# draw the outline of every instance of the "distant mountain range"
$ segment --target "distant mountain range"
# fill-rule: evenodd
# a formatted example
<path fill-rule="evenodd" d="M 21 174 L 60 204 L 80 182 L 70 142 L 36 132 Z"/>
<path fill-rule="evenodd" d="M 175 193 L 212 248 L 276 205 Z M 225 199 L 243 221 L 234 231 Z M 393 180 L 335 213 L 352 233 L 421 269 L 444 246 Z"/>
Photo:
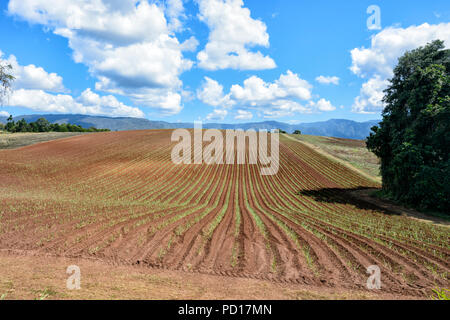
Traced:
<path fill-rule="evenodd" d="M 327 121 L 308 123 L 301 123 L 293 125 L 281 122 L 273 121 L 258 122 L 252 123 L 231 124 L 211 123 L 203 124 L 203 128 L 230 129 L 241 129 L 245 130 L 252 129 L 258 130 L 259 129 L 281 129 L 291 134 L 295 130 L 300 130 L 304 134 L 354 139 L 364 139 L 369 135 L 371 127 L 377 125 L 380 120 L 374 120 L 363 122 L 358 122 L 350 120 L 338 119 L 332 119 Z M 101 116 L 92 116 L 72 114 L 46 114 L 44 115 L 26 115 L 14 117 L 14 120 L 17 121 L 23 118 L 28 122 L 36 121 L 39 118 L 43 117 L 52 123 L 69 123 L 79 125 L 86 128 L 92 127 L 109 129 L 113 131 L 159 129 L 193 128 L 193 123 L 172 123 L 161 121 L 152 121 L 147 119 L 123 117 L 114 118 Z M 0 117 L 0 123 L 6 123 L 6 117 Z"/>

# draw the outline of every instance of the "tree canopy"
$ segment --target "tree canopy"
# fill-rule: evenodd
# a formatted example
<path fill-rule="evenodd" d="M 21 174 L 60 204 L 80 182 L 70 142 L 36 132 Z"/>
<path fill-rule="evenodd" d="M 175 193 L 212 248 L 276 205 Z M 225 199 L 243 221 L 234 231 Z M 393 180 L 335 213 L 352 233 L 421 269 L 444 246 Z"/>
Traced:
<path fill-rule="evenodd" d="M 4 65 L 0 64 L 0 105 L 2 105 L 7 95 L 11 89 L 12 82 L 13 82 L 15 78 L 12 74 L 12 67 L 10 64 Z"/>
<path fill-rule="evenodd" d="M 82 127 L 78 125 L 70 124 L 66 124 L 50 123 L 47 119 L 43 118 L 39 118 L 37 121 L 28 123 L 24 118 L 16 122 L 13 119 L 11 115 L 7 120 L 7 123 L 5 127 L 5 130 L 12 133 L 19 132 L 98 132 L 111 131 L 108 129 L 98 129 L 94 127 L 91 127 L 87 129 Z"/>
<path fill-rule="evenodd" d="M 450 208 L 450 76 L 450 50 L 446 50 L 443 41 L 437 40 L 423 47 L 405 53 L 399 60 L 383 100 L 386 106 L 382 113 L 383 119 L 379 126 L 373 127 L 372 132 L 367 140 L 367 147 L 381 159 L 381 173 L 383 180 L 383 192 L 395 200 L 423 209 L 446 211 Z"/>

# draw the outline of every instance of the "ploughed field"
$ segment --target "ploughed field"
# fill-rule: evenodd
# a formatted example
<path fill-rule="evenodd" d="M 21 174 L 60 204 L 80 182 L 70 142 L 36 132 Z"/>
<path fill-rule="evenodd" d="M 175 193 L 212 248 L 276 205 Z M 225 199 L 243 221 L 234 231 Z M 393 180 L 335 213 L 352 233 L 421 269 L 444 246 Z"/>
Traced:
<path fill-rule="evenodd" d="M 97 133 L 42 143 L 15 150 L 0 150 L 0 249 L 6 251 L 70 257 L 94 257 L 111 263 L 180 270 L 236 277 L 245 277 L 344 289 L 365 289 L 368 276 L 366 267 L 377 264 L 381 270 L 381 292 L 418 296 L 426 295 L 430 287 L 448 287 L 449 257 L 449 228 L 391 214 L 348 195 L 347 190 L 380 186 L 339 163 L 330 160 L 302 143 L 280 136 L 280 164 L 278 174 L 271 176 L 260 176 L 260 165 L 194 165 L 174 164 L 171 160 L 171 130 L 142 131 Z"/>

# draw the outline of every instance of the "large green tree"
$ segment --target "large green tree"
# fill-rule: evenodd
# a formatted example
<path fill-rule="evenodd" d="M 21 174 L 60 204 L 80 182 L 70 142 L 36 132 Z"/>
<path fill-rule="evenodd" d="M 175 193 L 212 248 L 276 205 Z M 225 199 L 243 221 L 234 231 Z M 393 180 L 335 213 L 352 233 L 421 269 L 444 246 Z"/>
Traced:
<path fill-rule="evenodd" d="M 450 76 L 450 50 L 446 50 L 443 41 L 437 40 L 425 46 L 406 53 L 399 59 L 389 86 L 385 91 L 384 102 L 386 106 L 382 113 L 383 119 L 379 126 L 372 128 L 372 132 L 367 140 L 367 147 L 381 159 L 381 172 L 383 180 L 383 191 L 391 197 L 402 202 L 424 209 L 448 212 L 450 207 Z"/>
<path fill-rule="evenodd" d="M 9 64 L 4 65 L 0 64 L 0 105 L 2 105 L 7 95 L 11 89 L 12 83 L 15 79 L 15 78 L 12 74 L 12 66 Z"/>

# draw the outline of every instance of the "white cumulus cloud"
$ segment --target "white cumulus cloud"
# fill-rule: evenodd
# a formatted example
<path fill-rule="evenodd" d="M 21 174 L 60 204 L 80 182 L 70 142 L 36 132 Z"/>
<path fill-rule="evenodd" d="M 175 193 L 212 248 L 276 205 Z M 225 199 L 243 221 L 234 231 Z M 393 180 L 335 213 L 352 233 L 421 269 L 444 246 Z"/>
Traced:
<path fill-rule="evenodd" d="M 253 114 L 251 112 L 244 110 L 237 110 L 237 114 L 234 119 L 239 120 L 249 120 L 253 118 Z"/>
<path fill-rule="evenodd" d="M 337 109 L 329 101 L 322 98 L 315 103 L 312 93 L 312 85 L 307 81 L 301 78 L 296 74 L 289 70 L 285 74 L 281 74 L 279 78 L 272 82 L 267 82 L 256 76 L 252 76 L 243 81 L 243 85 L 237 84 L 232 85 L 228 93 L 224 93 L 223 86 L 215 80 L 205 76 L 204 82 L 197 92 L 197 98 L 206 104 L 217 107 L 222 107 L 224 110 L 236 106 L 237 110 L 237 115 L 234 119 L 249 119 L 253 116 L 249 110 L 256 110 L 266 118 L 277 118 L 294 115 L 300 113 L 327 112 Z"/>
<path fill-rule="evenodd" d="M 331 102 L 323 98 L 322 98 L 316 102 L 312 102 L 311 105 L 316 107 L 318 110 L 323 111 L 332 111 L 336 110 L 336 107 L 331 104 Z"/>
<path fill-rule="evenodd" d="M 277 118 L 289 116 L 293 116 L 298 113 L 307 114 L 313 112 L 312 108 L 303 105 L 295 101 L 289 100 L 285 100 L 275 100 L 269 105 L 264 106 L 262 109 L 263 114 L 265 118 Z"/>
<path fill-rule="evenodd" d="M 206 104 L 213 106 L 220 106 L 225 108 L 233 105 L 233 100 L 232 102 L 230 98 L 230 94 L 224 95 L 223 86 L 216 81 L 208 77 L 205 77 L 202 85 L 197 91 L 197 98 Z"/>
<path fill-rule="evenodd" d="M 63 87 L 63 78 L 55 73 L 49 73 L 42 68 L 34 65 L 21 66 L 14 55 L 10 55 L 8 59 L 2 59 L 2 53 L 0 50 L 0 64 L 9 64 L 13 67 L 12 72 L 16 79 L 13 83 L 13 90 L 6 102 L 7 105 L 13 107 L 22 107 L 37 111 L 63 113 L 72 113 L 96 115 L 124 116 L 135 117 L 144 117 L 144 113 L 138 108 L 128 106 L 117 100 L 113 95 L 101 96 L 87 88 L 78 98 L 74 98 L 70 95 L 66 94 L 68 90 Z"/>
<path fill-rule="evenodd" d="M 316 81 L 322 84 L 331 84 L 338 85 L 340 80 L 340 78 L 336 76 L 325 76 L 321 75 L 315 78 Z"/>
<path fill-rule="evenodd" d="M 374 113 L 378 112 L 384 108 L 384 104 L 382 101 L 384 95 L 383 90 L 387 88 L 388 84 L 388 80 L 383 80 L 380 75 L 376 75 L 363 84 L 358 97 L 356 97 L 353 106 L 353 111 L 359 113 Z"/>
<path fill-rule="evenodd" d="M 269 47 L 269 38 L 266 25 L 261 21 L 252 18 L 250 10 L 245 8 L 242 0 L 197 0 L 200 12 L 199 16 L 201 21 L 207 24 L 210 30 L 208 42 L 205 47 L 197 56 L 199 67 L 210 70 L 226 69 L 229 68 L 243 70 L 252 70 L 271 69 L 276 67 L 274 60 L 268 56 L 263 55 L 260 51 L 251 51 L 251 48 L 256 46 Z"/>
<path fill-rule="evenodd" d="M 269 103 L 281 99 L 294 98 L 302 100 L 307 100 L 311 99 L 311 91 L 312 87 L 307 81 L 302 79 L 296 74 L 288 70 L 286 74 L 282 74 L 279 79 L 276 80 L 272 83 L 268 83 L 256 76 L 253 76 L 247 79 L 243 82 L 243 86 L 239 85 L 233 85 L 230 90 L 232 99 L 237 100 L 242 103 L 247 103 L 253 106 Z"/>
<path fill-rule="evenodd" d="M 418 26 L 412 26 L 405 28 L 393 27 L 389 27 L 372 36 L 371 41 L 371 46 L 368 48 L 362 47 L 351 50 L 352 63 L 350 70 L 356 75 L 361 78 L 368 79 L 362 86 L 359 96 L 355 98 L 352 110 L 358 113 L 376 113 L 381 111 L 384 106 L 382 102 L 383 94 L 383 90 L 387 87 L 389 78 L 393 76 L 393 70 L 398 60 L 406 51 L 415 49 L 428 43 L 438 39 L 443 40 L 448 49 L 450 45 L 450 23 L 443 23 L 432 25 L 425 23 Z"/>
<path fill-rule="evenodd" d="M 12 74 L 15 78 L 13 85 L 14 89 L 18 88 L 31 89 L 39 89 L 51 91 L 56 92 L 63 92 L 67 91 L 64 86 L 62 77 L 55 73 L 49 73 L 45 71 L 42 67 L 38 67 L 32 64 L 23 66 L 18 63 L 17 59 L 14 55 L 10 55 L 7 59 L 4 59 L 2 51 L 0 51 L 0 64 L 5 65 L 12 65 Z"/>
<path fill-rule="evenodd" d="M 191 36 L 191 37 L 185 40 L 181 45 L 181 50 L 184 51 L 192 51 L 190 52 L 196 51 L 197 48 L 199 44 L 198 40 L 193 36 Z"/>
<path fill-rule="evenodd" d="M 170 22 L 169 25 L 169 29 L 177 31 L 181 29 L 182 29 L 182 23 L 180 19 L 185 18 L 183 2 L 182 0 L 166 0 L 166 14 L 168 17 Z"/>
<path fill-rule="evenodd" d="M 206 120 L 222 120 L 227 116 L 228 112 L 227 110 L 223 109 L 214 109 L 212 113 L 211 113 L 206 116 Z"/>
<path fill-rule="evenodd" d="M 68 39 L 70 47 L 73 51 L 73 58 L 75 62 L 87 65 L 91 74 L 98 79 L 96 89 L 112 93 L 119 93 L 129 97 L 136 103 L 158 109 L 163 113 L 172 114 L 178 113 L 182 109 L 181 100 L 182 83 L 179 77 L 183 72 L 191 68 L 193 62 L 183 58 L 182 50 L 191 50 L 196 46 L 195 39 L 181 45 L 173 32 L 180 29 L 184 11 L 182 0 L 170 0 L 164 5 L 143 0 L 120 1 L 116 0 L 77 1 L 67 0 L 51 1 L 43 0 L 9 0 L 8 13 L 33 23 L 40 24 L 57 34 Z M 157 98 L 161 93 L 164 98 Z"/>
<path fill-rule="evenodd" d="M 144 117 L 143 112 L 137 108 L 128 106 L 119 101 L 113 96 L 100 96 L 87 88 L 78 98 L 74 98 L 70 95 L 64 94 L 51 94 L 42 90 L 19 89 L 13 91 L 8 102 L 8 106 L 19 107 L 24 107 L 33 110 L 47 112 L 84 114 L 95 115 L 121 116 L 134 117 Z"/>

